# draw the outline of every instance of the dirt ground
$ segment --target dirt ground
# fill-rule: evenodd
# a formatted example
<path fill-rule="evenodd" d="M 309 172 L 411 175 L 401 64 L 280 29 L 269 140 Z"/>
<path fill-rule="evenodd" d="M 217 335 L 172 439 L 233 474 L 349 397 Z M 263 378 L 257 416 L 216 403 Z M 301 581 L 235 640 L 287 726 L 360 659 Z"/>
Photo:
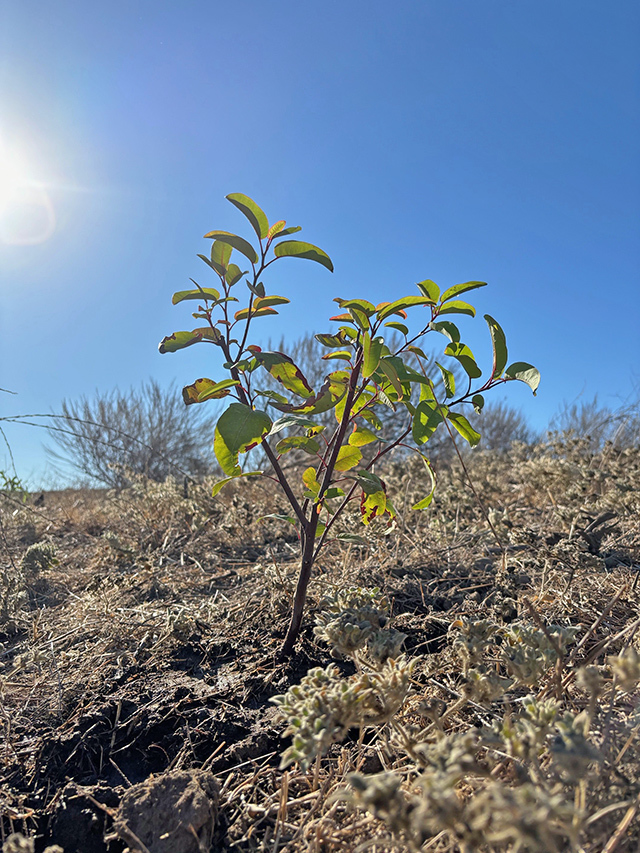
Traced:
<path fill-rule="evenodd" d="M 306 773 L 297 765 L 279 770 L 285 725 L 271 699 L 299 682 L 310 668 L 335 662 L 347 677 L 355 671 L 352 661 L 332 659 L 329 648 L 314 635 L 314 614 L 326 593 L 344 586 L 378 586 L 392 601 L 393 626 L 405 634 L 404 653 L 420 659 L 413 674 L 415 695 L 435 697 L 450 706 L 460 695 L 460 669 L 450 651 L 450 626 L 462 616 L 499 622 L 575 626 L 579 631 L 568 656 L 535 687 L 544 696 L 563 678 L 565 707 L 576 712 L 589 702 L 571 676 L 581 664 L 605 666 L 609 656 L 638 641 L 640 582 L 640 451 L 608 448 L 595 453 L 578 441 L 519 449 L 502 456 L 473 453 L 468 462 L 477 497 L 458 468 L 440 471 L 437 498 L 425 514 L 408 509 L 425 492 L 420 469 L 402 460 L 385 475 L 399 513 L 395 523 L 362 527 L 354 515 L 342 527 L 363 537 L 359 544 L 330 543 L 313 577 L 303 631 L 294 656 L 283 662 L 276 657 L 287 626 L 297 567 L 297 534 L 280 521 L 260 516 L 285 509 L 271 486 L 241 481 L 211 500 L 208 488 L 138 482 L 122 493 L 82 490 L 45 493 L 42 499 L 0 493 L 0 557 L 4 623 L 0 625 L 0 802 L 3 842 L 14 832 L 33 839 L 36 853 L 55 843 L 67 853 L 119 853 L 125 849 L 156 852 L 402 850 L 404 841 L 377 818 L 332 796 L 352 770 L 370 774 L 403 766 L 379 730 L 351 731 Z M 589 816 L 572 850 L 630 853 L 639 849 L 640 759 L 640 692 L 613 693 L 597 714 L 591 734 L 602 758 L 591 768 L 583 804 Z M 445 830 L 424 841 L 425 851 L 464 850 Z M 52 545 L 50 563 L 31 567 L 24 555 L 33 544 Z M 450 715 L 448 726 L 478 725 L 472 708 Z M 485 849 L 512 850 L 509 844 Z"/>

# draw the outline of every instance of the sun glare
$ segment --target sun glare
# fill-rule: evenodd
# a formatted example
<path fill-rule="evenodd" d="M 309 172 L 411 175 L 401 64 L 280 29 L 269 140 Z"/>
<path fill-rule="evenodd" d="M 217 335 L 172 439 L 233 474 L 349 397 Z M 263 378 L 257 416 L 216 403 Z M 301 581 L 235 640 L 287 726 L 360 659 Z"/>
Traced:
<path fill-rule="evenodd" d="M 0 244 L 11 245 L 33 245 L 45 242 L 54 234 L 56 224 L 54 208 L 45 186 L 36 180 L 32 169 L 22 154 L 5 146 L 0 138 Z"/>

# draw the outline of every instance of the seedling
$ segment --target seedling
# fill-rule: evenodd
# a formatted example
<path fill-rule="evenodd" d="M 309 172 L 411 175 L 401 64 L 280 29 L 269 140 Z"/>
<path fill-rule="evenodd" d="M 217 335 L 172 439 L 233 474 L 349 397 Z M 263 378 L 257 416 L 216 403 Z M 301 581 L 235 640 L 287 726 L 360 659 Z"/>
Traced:
<path fill-rule="evenodd" d="M 434 497 L 435 475 L 422 449 L 440 425 L 475 447 L 481 437 L 462 412 L 466 406 L 481 412 L 485 392 L 516 379 L 527 383 L 535 394 L 540 378 L 538 370 L 526 362 L 508 363 L 505 334 L 496 320 L 485 314 L 493 347 L 493 360 L 485 379 L 470 348 L 462 342 L 460 330 L 449 317 L 456 315 L 476 316 L 474 307 L 459 297 L 486 284 L 473 280 L 441 290 L 436 283 L 428 279 L 417 284 L 417 293 L 375 305 L 367 299 L 337 297 L 339 312 L 330 318 L 336 327 L 315 337 L 328 351 L 321 359 L 340 366 L 328 372 L 321 388 L 313 389 L 300 369 L 286 353 L 263 350 L 248 338 L 257 320 L 278 313 L 276 307 L 291 301 L 283 296 L 268 294 L 261 278 L 273 263 L 287 257 L 312 260 L 333 272 L 333 264 L 326 252 L 311 244 L 288 238 L 302 229 L 280 220 L 270 224 L 263 210 L 248 196 L 235 192 L 226 198 L 248 218 L 258 240 L 253 243 L 235 234 L 215 229 L 204 236 L 212 241 L 210 255 L 198 255 L 218 279 L 218 287 L 204 287 L 192 280 L 194 288 L 174 293 L 173 304 L 195 300 L 199 326 L 191 331 L 178 331 L 164 338 L 158 348 L 163 354 L 201 343 L 220 348 L 227 377 L 220 380 L 200 378 L 182 390 L 186 405 L 227 397 L 235 398 L 217 420 L 214 443 L 216 457 L 226 477 L 214 485 L 213 494 L 238 477 L 265 476 L 263 471 L 242 471 L 239 456 L 260 445 L 272 468 L 271 474 L 285 493 L 294 515 L 278 517 L 297 526 L 300 540 L 301 563 L 289 628 L 281 652 L 290 655 L 300 631 L 308 584 L 314 564 L 326 543 L 334 537 L 336 521 L 353 502 L 358 502 L 363 525 L 396 514 L 384 482 L 375 470 L 383 458 L 396 448 L 411 449 L 422 458 L 430 485 L 428 494 L 412 508 L 425 511 Z M 310 461 L 299 482 L 281 466 L 281 457 L 295 449 L 308 453 Z M 410 422 L 398 417 L 396 435 L 381 437 L 380 407 L 409 412 Z M 424 353 L 424 338 L 431 333 L 445 337 L 444 362 L 434 361 Z M 259 385 L 264 370 L 281 384 L 281 393 Z M 317 416 L 333 409 L 336 425 L 332 430 L 317 421 Z M 451 365 L 457 362 L 465 377 L 463 389 L 458 388 Z M 390 347 L 391 337 L 400 334 L 401 345 Z M 372 444 L 373 453 L 364 457 L 362 448 Z M 353 534 L 339 534 L 335 538 L 354 539 Z M 234 251 L 242 266 L 230 261 Z"/>

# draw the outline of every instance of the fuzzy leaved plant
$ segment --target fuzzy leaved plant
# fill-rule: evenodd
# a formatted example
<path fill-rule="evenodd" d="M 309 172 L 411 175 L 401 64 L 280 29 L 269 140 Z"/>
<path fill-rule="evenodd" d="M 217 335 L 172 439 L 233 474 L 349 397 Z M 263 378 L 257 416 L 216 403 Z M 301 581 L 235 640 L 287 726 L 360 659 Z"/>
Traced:
<path fill-rule="evenodd" d="M 431 279 L 417 283 L 417 292 L 376 305 L 364 298 L 336 298 L 340 311 L 330 318 L 334 329 L 315 335 L 326 352 L 327 374 L 320 388 L 313 388 L 294 361 L 283 352 L 265 351 L 250 341 L 255 320 L 278 313 L 276 307 L 289 303 L 289 298 L 268 293 L 262 280 L 268 268 L 285 257 L 312 260 L 333 272 L 330 256 L 314 245 L 290 237 L 302 229 L 288 226 L 283 219 L 270 224 L 263 210 L 248 196 L 236 192 L 226 197 L 246 217 L 256 235 L 252 241 L 226 231 L 214 230 L 204 236 L 212 241 L 210 255 L 198 255 L 217 279 L 215 287 L 204 287 L 192 280 L 194 288 L 174 293 L 173 304 L 195 301 L 197 328 L 165 336 L 158 348 L 163 354 L 201 343 L 218 348 L 226 378 L 200 378 L 182 390 L 186 405 L 227 397 L 231 402 L 217 420 L 214 445 L 215 455 L 226 477 L 214 486 L 214 495 L 227 483 L 239 477 L 268 475 L 276 479 L 292 507 L 291 522 L 298 526 L 301 551 L 300 569 L 289 628 L 281 651 L 284 656 L 292 651 L 300 629 L 307 589 L 314 563 L 325 544 L 333 538 L 335 521 L 354 502 L 359 505 L 363 525 L 378 517 L 394 518 L 395 510 L 377 470 L 382 458 L 398 447 L 409 448 L 422 456 L 430 490 L 412 509 L 423 510 L 430 506 L 436 481 L 423 447 L 440 426 L 475 446 L 481 438 L 462 412 L 467 406 L 482 410 L 485 391 L 518 379 L 536 391 L 540 377 L 534 366 L 523 362 L 508 363 L 505 334 L 496 320 L 485 314 L 493 347 L 493 361 L 484 375 L 451 316 L 475 316 L 475 308 L 460 297 L 486 284 L 473 280 L 441 290 Z M 309 454 L 309 464 L 300 479 L 284 471 L 280 459 L 293 448 Z M 258 445 L 263 449 L 273 471 L 242 471 L 239 458 Z M 397 417 L 397 434 L 381 439 L 380 407 L 408 411 L 411 419 Z M 428 334 L 445 338 L 443 363 L 431 360 L 424 352 L 424 339 Z M 281 385 L 279 393 L 260 384 L 266 372 Z M 329 429 L 316 418 L 332 409 L 336 425 Z M 458 388 L 452 367 L 457 363 L 466 380 Z M 399 340 L 403 343 L 390 347 L 391 339 Z M 372 446 L 365 457 L 361 448 Z"/>

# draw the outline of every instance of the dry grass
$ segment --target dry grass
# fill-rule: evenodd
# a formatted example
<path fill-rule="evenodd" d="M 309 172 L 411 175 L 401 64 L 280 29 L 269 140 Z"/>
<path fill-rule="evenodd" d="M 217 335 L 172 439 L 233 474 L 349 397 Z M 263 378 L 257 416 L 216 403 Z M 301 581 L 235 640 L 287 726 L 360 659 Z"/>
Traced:
<path fill-rule="evenodd" d="M 0 683 L 2 839 L 14 830 L 38 837 L 36 849 L 55 841 L 71 853 L 75 848 L 61 815 L 77 801 L 100 825 L 81 853 L 108 850 L 102 839 L 123 791 L 152 774 L 191 767 L 213 770 L 221 786 L 220 844 L 232 851 L 402 851 L 410 841 L 370 814 L 336 798 L 351 772 L 397 771 L 410 791 L 416 777 L 410 762 L 385 725 L 352 732 L 305 773 L 296 765 L 279 770 L 284 725 L 270 699 L 298 682 L 310 668 L 331 662 L 329 649 L 313 635 L 313 613 L 327 591 L 346 586 L 379 586 L 392 602 L 395 627 L 406 633 L 405 654 L 419 658 L 400 722 L 429 731 L 417 708 L 426 699 L 443 703 L 446 734 L 491 725 L 509 711 L 510 698 L 487 705 L 461 701 L 464 681 L 449 629 L 456 620 L 490 618 L 503 627 L 517 621 L 547 632 L 552 624 L 578 629 L 574 643 L 528 692 L 554 698 L 575 715 L 590 706 L 590 695 L 575 674 L 587 664 L 602 667 L 604 685 L 593 713 L 588 737 L 600 755 L 575 795 L 582 814 L 578 841 L 561 849 L 608 853 L 638 850 L 640 768 L 638 692 L 617 690 L 606 660 L 628 646 L 639 647 L 640 451 L 607 448 L 595 455 L 578 441 L 535 448 L 514 448 L 507 457 L 475 453 L 468 458 L 480 505 L 457 468 L 441 472 L 436 501 L 426 514 L 407 510 L 424 491 L 420 468 L 404 461 L 384 474 L 400 514 L 394 527 L 357 528 L 367 542 L 362 547 L 333 544 L 325 551 L 311 586 L 309 609 L 297 655 L 284 665 L 275 659 L 286 625 L 296 569 L 296 534 L 262 515 L 285 508 L 274 504 L 272 483 L 239 482 L 211 501 L 206 486 L 185 496 L 181 484 L 140 483 L 123 493 L 72 491 L 46 494 L 42 507 L 0 494 L 0 559 L 5 577 L 21 577 L 24 595 L 2 630 Z M 52 543 L 59 563 L 28 574 L 20 564 L 32 543 Z M 462 842 L 444 828 L 427 837 L 422 850 L 458 851 Z M 508 755 L 493 763 L 493 778 L 517 786 L 516 761 Z M 479 791 L 478 777 L 470 772 L 456 790 L 463 801 Z M 351 660 L 339 664 L 346 678 L 355 671 Z M 516 850 L 512 842 L 481 849 Z M 355 517 L 344 521 L 344 530 L 358 523 Z"/>

